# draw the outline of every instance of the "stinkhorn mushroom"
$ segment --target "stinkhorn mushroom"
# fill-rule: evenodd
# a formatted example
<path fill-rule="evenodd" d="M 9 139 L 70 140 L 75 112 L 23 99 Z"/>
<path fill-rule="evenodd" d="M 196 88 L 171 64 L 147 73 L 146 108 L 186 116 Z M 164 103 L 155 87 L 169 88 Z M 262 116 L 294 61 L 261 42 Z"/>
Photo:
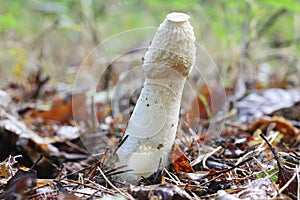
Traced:
<path fill-rule="evenodd" d="M 148 177 L 158 169 L 160 163 L 164 166 L 168 166 L 168 158 L 172 148 L 175 139 L 178 123 L 180 104 L 184 86 L 187 77 L 191 71 L 195 61 L 196 53 L 195 39 L 194 35 L 193 28 L 188 20 L 190 18 L 187 14 L 174 12 L 169 14 L 158 29 L 150 46 L 144 57 L 143 65 L 145 80 L 142 90 L 127 126 L 123 138 L 126 138 L 117 151 L 118 160 L 115 166 L 127 165 L 128 169 L 134 170 L 123 174 L 122 178 L 130 182 L 136 182 L 142 177 Z"/>

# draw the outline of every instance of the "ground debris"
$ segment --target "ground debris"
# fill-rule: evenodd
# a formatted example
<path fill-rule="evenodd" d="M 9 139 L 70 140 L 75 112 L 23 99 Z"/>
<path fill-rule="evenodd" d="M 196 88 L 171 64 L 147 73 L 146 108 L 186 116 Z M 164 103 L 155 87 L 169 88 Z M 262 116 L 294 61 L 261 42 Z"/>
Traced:
<path fill-rule="evenodd" d="M 89 97 L 85 93 L 58 96 L 54 93 L 39 101 L 40 108 L 34 107 L 30 104 L 22 102 L 23 97 L 16 103 L 10 95 L 12 88 L 9 93 L 1 89 L 0 96 L 4 101 L 0 106 L 0 155 L 2 162 L 0 162 L 0 198 L 55 199 L 174 199 L 272 199 L 280 198 L 295 199 L 298 186 L 300 151 L 299 146 L 300 138 L 298 120 L 296 113 L 298 106 L 295 93 L 289 91 L 273 89 L 241 100 L 237 103 L 239 111 L 237 117 L 243 118 L 243 114 L 247 106 L 246 100 L 254 104 L 265 98 L 269 99 L 275 95 L 288 93 L 291 97 L 281 97 L 290 99 L 289 105 L 282 103 L 278 106 L 263 104 L 264 109 L 260 110 L 260 106 L 254 107 L 260 111 L 260 118 L 253 118 L 249 121 L 241 121 L 229 118 L 224 119 L 226 122 L 220 135 L 208 134 L 205 129 L 211 124 L 208 117 L 199 130 L 194 129 L 194 123 L 191 127 L 188 118 L 182 117 L 176 140 L 170 159 L 170 168 L 160 168 L 152 176 L 142 179 L 138 186 L 129 185 L 118 180 L 118 175 L 128 172 L 125 165 L 118 168 L 111 167 L 115 161 L 114 150 L 121 138 L 125 125 L 124 116 L 113 118 L 111 111 L 111 105 L 107 105 L 103 102 L 96 102 L 95 119 L 91 118 L 87 102 Z M 261 136 L 262 132 L 279 156 L 275 158 Z M 20 166 L 30 166 L 38 160 L 41 154 L 45 155 L 34 169 Z M 73 102 L 77 102 L 77 114 L 75 119 L 72 107 Z M 291 118 L 285 113 L 292 112 L 285 109 L 292 109 L 293 113 Z M 91 120 L 99 120 L 99 128 Z M 204 112 L 209 112 L 209 105 Z M 76 126 L 76 122 L 81 125 Z M 48 109 L 39 109 L 44 107 Z"/>
<path fill-rule="evenodd" d="M 172 200 L 170 199 L 179 200 L 188 200 L 192 199 L 190 195 L 185 191 L 175 185 L 167 184 L 161 184 L 161 185 L 141 186 L 133 186 L 131 185 L 128 190 L 128 191 L 134 198 L 139 199 L 155 199 Z"/>

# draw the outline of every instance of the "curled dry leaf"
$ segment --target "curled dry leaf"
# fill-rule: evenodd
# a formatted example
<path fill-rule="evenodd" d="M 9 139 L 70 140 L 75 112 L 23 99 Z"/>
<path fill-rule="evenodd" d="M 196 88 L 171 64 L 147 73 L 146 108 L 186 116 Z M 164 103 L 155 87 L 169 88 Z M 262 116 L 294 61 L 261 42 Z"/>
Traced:
<path fill-rule="evenodd" d="M 261 129 L 263 132 L 267 130 L 268 126 L 272 123 L 276 124 L 275 125 L 274 129 L 278 131 L 286 136 L 290 138 L 292 138 L 298 135 L 299 133 L 299 129 L 295 128 L 291 123 L 291 122 L 282 117 L 275 116 L 270 119 L 261 119 L 250 124 L 249 123 L 248 130 L 251 132 L 253 132 L 257 130 L 257 129 Z"/>
<path fill-rule="evenodd" d="M 174 143 L 172 155 L 171 154 L 172 160 L 172 165 L 174 168 L 176 172 L 183 172 L 190 173 L 194 172 L 194 171 L 190 164 L 188 159 L 184 153 L 183 152 L 178 145 L 179 144 Z"/>
<path fill-rule="evenodd" d="M 75 120 L 81 120 L 87 118 L 88 113 L 87 112 L 87 108 L 85 103 L 86 101 L 86 95 L 84 94 L 77 94 L 72 96 L 68 96 L 64 98 L 58 98 L 53 101 L 50 110 L 44 111 L 33 110 L 31 114 L 31 116 L 36 118 L 40 118 L 44 120 L 50 120 L 57 121 L 62 123 L 66 123 L 71 121 L 72 119 L 73 121 L 73 107 L 76 108 L 76 117 L 78 117 L 79 118 Z"/>

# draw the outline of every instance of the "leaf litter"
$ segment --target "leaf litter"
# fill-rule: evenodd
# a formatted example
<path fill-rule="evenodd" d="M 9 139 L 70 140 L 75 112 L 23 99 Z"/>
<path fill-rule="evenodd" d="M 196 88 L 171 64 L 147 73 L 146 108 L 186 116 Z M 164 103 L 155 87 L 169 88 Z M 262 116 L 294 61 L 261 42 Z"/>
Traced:
<path fill-rule="evenodd" d="M 150 199 L 297 199 L 298 191 L 300 149 L 299 148 L 299 112 L 300 93 L 299 89 L 286 90 L 280 89 L 269 89 L 257 92 L 252 92 L 239 100 L 230 109 L 237 110 L 233 116 L 226 116 L 222 119 L 225 123 L 221 135 L 205 133 L 212 116 L 218 114 L 209 111 L 211 104 L 207 86 L 202 88 L 202 96 L 194 100 L 201 108 L 200 117 L 192 110 L 184 110 L 181 118 L 169 168 L 160 168 L 151 177 L 143 178 L 137 186 L 129 185 L 117 180 L 116 175 L 126 172 L 125 167 L 111 168 L 115 158 L 114 152 L 119 143 L 126 124 L 121 115 L 112 116 L 110 106 L 105 102 L 96 102 L 95 118 L 90 117 L 91 113 L 90 106 L 87 102 L 88 97 L 85 93 L 72 95 L 58 93 L 54 88 L 45 90 L 48 78 L 42 78 L 41 72 L 28 79 L 29 83 L 26 88 L 12 83 L 0 91 L 0 160 L 0 198 L 6 199 Z M 74 120 L 72 106 L 74 102 L 78 103 L 76 107 L 76 118 Z M 198 118 L 205 119 L 200 121 L 200 128 L 195 128 Z M 81 134 L 87 135 L 87 140 L 81 141 Z M 91 119 L 100 123 L 99 127 L 95 127 L 95 123 Z M 217 91 L 216 85 L 211 89 Z M 127 109 L 132 110 L 133 105 Z"/>

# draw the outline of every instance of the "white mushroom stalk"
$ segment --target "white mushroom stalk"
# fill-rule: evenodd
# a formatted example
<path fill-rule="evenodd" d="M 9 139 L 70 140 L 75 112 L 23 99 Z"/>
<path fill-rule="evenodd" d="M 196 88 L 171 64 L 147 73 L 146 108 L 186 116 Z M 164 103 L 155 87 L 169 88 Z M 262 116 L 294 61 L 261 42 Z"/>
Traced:
<path fill-rule="evenodd" d="M 123 138 L 127 138 L 117 151 L 118 159 L 116 166 L 127 165 L 128 169 L 132 169 L 134 171 L 123 174 L 121 178 L 133 183 L 139 180 L 141 176 L 148 177 L 158 169 L 160 163 L 164 166 L 168 166 L 168 158 L 174 142 L 177 130 L 179 113 L 182 94 L 186 78 L 189 74 L 194 64 L 196 51 L 195 40 L 193 29 L 189 21 L 189 16 L 183 13 L 170 13 L 159 27 L 149 48 L 145 55 L 143 65 L 145 80 L 144 85 L 127 127 Z"/>

